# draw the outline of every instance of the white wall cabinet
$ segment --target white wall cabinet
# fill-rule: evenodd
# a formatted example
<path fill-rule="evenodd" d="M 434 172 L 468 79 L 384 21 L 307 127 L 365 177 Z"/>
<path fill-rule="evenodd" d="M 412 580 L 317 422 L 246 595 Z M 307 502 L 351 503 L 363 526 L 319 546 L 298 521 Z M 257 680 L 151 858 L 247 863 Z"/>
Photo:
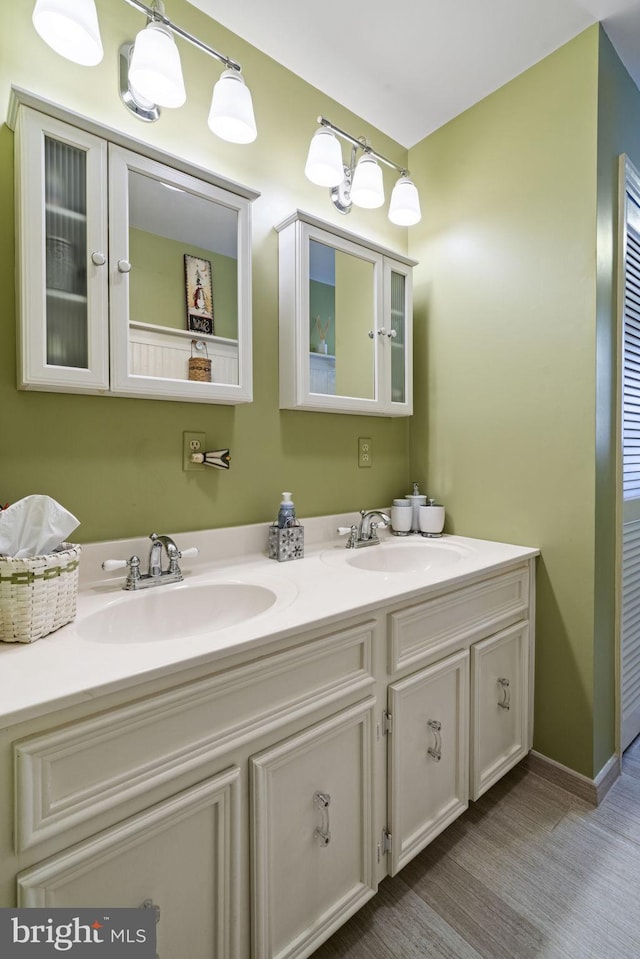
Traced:
<path fill-rule="evenodd" d="M 304 959 L 376 892 L 378 881 L 400 869 L 531 748 L 534 577 L 533 560 L 519 561 L 491 573 L 477 574 L 462 585 L 443 584 L 420 595 L 321 627 L 191 670 L 188 680 L 170 676 L 0 730 L 0 905 L 63 906 L 159 906 L 159 959 L 187 953 L 195 959 Z"/>
<path fill-rule="evenodd" d="M 13 99 L 11 120 L 15 124 L 19 317 L 18 386 L 24 389 L 100 393 L 205 403 L 236 404 L 252 400 L 251 283 L 251 235 L 250 202 L 258 194 L 154 151 L 145 154 L 145 146 L 55 108 L 56 117 Z M 210 381 L 190 379 L 189 360 L 192 354 L 211 360 Z"/>
<path fill-rule="evenodd" d="M 279 233 L 280 407 L 367 415 L 406 416 L 412 414 L 412 270 L 417 262 L 299 211 L 277 226 Z"/>

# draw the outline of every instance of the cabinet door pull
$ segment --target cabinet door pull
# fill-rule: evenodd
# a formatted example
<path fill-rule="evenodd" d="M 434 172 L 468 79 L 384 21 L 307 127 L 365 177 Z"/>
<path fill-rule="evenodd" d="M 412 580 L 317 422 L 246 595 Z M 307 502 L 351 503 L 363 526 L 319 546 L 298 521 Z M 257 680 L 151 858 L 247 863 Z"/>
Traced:
<path fill-rule="evenodd" d="M 94 265 L 99 266 L 104 266 L 106 262 L 106 256 L 102 253 L 98 251 L 94 251 L 91 255 L 91 259 Z"/>
<path fill-rule="evenodd" d="M 440 721 L 431 719 L 427 721 L 427 725 L 433 733 L 434 739 L 434 746 L 427 748 L 427 754 L 436 760 L 440 762 L 442 753 L 441 730 L 441 725 Z"/>
<path fill-rule="evenodd" d="M 501 688 L 502 696 L 502 700 L 498 702 L 498 706 L 503 709 L 508 710 L 510 709 L 510 684 L 509 679 L 503 677 L 498 678 L 498 683 Z"/>
<path fill-rule="evenodd" d="M 158 924 L 160 919 L 160 906 L 155 904 L 152 899 L 147 899 L 143 901 L 142 906 L 144 908 L 151 909 L 155 911 L 155 916 L 156 924 Z M 156 959 L 160 959 L 158 953 L 156 953 Z"/>
<path fill-rule="evenodd" d="M 119 273 L 129 273 L 131 270 L 131 264 L 128 260 L 124 259 L 119 259 L 117 265 Z"/>
<path fill-rule="evenodd" d="M 321 818 L 320 826 L 317 827 L 314 832 L 314 838 L 318 839 L 322 846 L 327 846 L 331 840 L 329 813 L 328 808 L 332 799 L 329 794 L 320 791 L 316 791 L 313 796 L 313 803 L 319 810 Z"/>

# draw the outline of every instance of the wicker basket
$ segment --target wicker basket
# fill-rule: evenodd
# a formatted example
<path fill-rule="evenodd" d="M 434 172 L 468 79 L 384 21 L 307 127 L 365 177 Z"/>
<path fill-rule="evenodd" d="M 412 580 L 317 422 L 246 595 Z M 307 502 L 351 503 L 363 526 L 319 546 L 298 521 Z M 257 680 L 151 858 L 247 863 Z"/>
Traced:
<path fill-rule="evenodd" d="M 212 362 L 209 358 L 206 344 L 202 341 L 198 341 L 192 340 L 191 351 L 192 354 L 188 361 L 188 377 L 190 381 L 212 382 Z M 194 346 L 197 352 L 194 356 Z"/>
<path fill-rule="evenodd" d="M 30 643 L 51 633 L 72 620 L 76 612 L 81 546 L 63 542 L 57 551 L 46 555 L 22 559 L 0 556 L 0 641 Z"/>

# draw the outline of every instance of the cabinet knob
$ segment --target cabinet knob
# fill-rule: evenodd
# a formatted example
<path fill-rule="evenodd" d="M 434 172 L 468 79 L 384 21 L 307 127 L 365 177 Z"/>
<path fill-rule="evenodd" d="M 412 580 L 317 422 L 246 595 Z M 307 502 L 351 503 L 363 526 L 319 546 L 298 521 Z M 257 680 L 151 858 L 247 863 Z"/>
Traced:
<path fill-rule="evenodd" d="M 102 253 L 97 251 L 93 251 L 91 255 L 91 259 L 94 265 L 99 266 L 104 266 L 106 262 L 106 256 Z"/>
<path fill-rule="evenodd" d="M 427 725 L 432 732 L 434 737 L 434 745 L 427 748 L 427 754 L 437 761 L 441 761 L 442 755 L 441 728 L 441 722 L 437 720 L 431 719 L 427 721 Z"/>
<path fill-rule="evenodd" d="M 131 270 L 131 264 L 128 260 L 124 259 L 119 259 L 117 265 L 119 273 L 129 273 Z"/>
<path fill-rule="evenodd" d="M 500 677 L 497 682 L 501 688 L 502 696 L 502 700 L 498 702 L 498 706 L 503 709 L 508 710 L 510 709 L 510 680 L 504 677 Z"/>

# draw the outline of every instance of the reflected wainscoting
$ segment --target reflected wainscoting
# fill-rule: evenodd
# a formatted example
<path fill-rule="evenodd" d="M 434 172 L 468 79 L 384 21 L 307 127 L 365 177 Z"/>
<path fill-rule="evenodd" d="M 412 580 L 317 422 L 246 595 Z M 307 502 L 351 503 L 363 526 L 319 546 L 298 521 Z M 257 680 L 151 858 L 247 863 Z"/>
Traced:
<path fill-rule="evenodd" d="M 187 380 L 189 363 L 192 353 L 193 332 L 139 323 L 130 323 L 129 366 L 131 375 L 154 377 L 169 379 Z M 206 337 L 206 350 L 208 357 L 212 362 L 212 382 L 238 384 L 238 341 L 219 337 Z"/>

